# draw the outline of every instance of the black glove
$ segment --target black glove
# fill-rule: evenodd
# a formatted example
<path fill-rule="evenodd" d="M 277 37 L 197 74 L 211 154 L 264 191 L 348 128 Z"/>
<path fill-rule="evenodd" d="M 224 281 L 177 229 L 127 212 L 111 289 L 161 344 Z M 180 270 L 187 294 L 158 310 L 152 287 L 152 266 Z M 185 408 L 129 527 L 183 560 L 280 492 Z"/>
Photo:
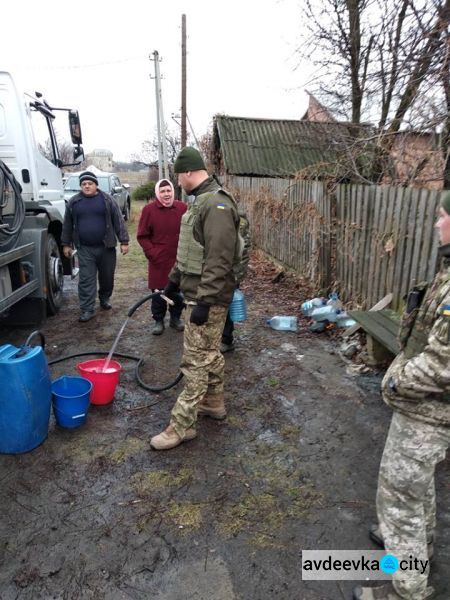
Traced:
<path fill-rule="evenodd" d="M 174 282 L 170 280 L 169 280 L 168 284 L 167 284 L 162 293 L 169 298 L 172 299 L 174 295 L 176 295 L 179 291 L 179 285 Z"/>
<path fill-rule="evenodd" d="M 202 302 L 198 302 L 194 307 L 191 313 L 190 322 L 200 326 L 206 323 L 208 320 L 210 305 Z"/>

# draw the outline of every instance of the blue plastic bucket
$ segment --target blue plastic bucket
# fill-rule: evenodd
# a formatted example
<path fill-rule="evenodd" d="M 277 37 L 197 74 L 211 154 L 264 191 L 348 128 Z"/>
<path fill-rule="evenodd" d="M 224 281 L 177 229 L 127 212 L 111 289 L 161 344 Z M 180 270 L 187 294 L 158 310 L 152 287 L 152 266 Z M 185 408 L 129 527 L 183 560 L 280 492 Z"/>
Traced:
<path fill-rule="evenodd" d="M 92 388 L 92 383 L 84 378 L 76 376 L 63 376 L 52 382 L 53 404 L 54 413 L 57 424 L 62 427 L 69 428 L 75 428 L 83 425 L 86 421 L 90 400 L 90 395 Z"/>
<path fill-rule="evenodd" d="M 42 346 L 17 348 L 11 345 L 2 345 L 0 349 L 0 453 L 15 454 L 27 452 L 37 447 L 46 439 L 48 432 L 51 404 L 51 382 L 46 357 Z"/>

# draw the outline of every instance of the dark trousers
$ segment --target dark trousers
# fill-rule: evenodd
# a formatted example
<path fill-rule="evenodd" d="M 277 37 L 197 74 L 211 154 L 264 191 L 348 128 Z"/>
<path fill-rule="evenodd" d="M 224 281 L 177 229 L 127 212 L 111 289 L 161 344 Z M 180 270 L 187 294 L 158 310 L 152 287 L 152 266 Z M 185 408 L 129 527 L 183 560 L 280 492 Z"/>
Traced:
<path fill-rule="evenodd" d="M 93 312 L 95 308 L 95 304 L 97 291 L 97 277 L 98 279 L 98 294 L 100 301 L 108 301 L 112 294 L 114 285 L 114 276 L 116 264 L 116 249 L 93 246 L 81 246 L 77 248 L 79 267 L 79 276 L 78 291 L 80 308 L 82 312 L 88 311 Z"/>
<path fill-rule="evenodd" d="M 230 317 L 230 314 L 228 310 L 225 323 L 221 339 L 222 343 L 229 345 L 233 343 L 233 338 L 234 324 Z"/>
<path fill-rule="evenodd" d="M 168 304 L 159 294 L 152 298 L 151 303 L 151 310 L 152 316 L 155 321 L 163 321 L 168 307 L 169 313 L 171 318 L 180 318 L 184 305 L 182 296 L 179 294 L 175 294 L 172 298 L 175 304 L 173 306 Z M 151 292 L 156 292 L 153 288 Z"/>

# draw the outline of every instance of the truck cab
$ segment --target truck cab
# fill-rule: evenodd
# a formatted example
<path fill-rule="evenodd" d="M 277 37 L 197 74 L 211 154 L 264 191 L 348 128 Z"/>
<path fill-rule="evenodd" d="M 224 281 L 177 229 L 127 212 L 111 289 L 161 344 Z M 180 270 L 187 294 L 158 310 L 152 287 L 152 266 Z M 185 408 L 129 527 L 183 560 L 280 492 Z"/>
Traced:
<path fill-rule="evenodd" d="M 62 167 L 80 163 L 83 159 L 81 128 L 77 111 L 71 109 L 52 107 L 45 101 L 40 93 L 24 94 L 19 92 L 10 73 L 0 70 L 0 318 L 12 323 L 41 322 L 45 319 L 45 313 L 56 314 L 62 306 L 64 274 L 75 274 L 74 262 L 61 258 L 60 239 L 65 208 L 62 173 Z M 53 122 L 62 112 L 68 113 L 68 127 L 73 146 L 73 156 L 68 164 L 62 160 Z"/>

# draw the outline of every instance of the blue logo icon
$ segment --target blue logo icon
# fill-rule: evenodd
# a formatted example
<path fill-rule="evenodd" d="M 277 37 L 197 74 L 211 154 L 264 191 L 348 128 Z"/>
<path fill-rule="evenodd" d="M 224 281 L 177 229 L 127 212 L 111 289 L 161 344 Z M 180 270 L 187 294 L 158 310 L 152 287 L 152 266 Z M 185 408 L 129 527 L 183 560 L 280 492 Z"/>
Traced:
<path fill-rule="evenodd" d="M 380 562 L 380 569 L 387 574 L 391 574 L 397 571 L 399 567 L 399 562 L 397 558 L 393 555 L 385 555 Z"/>

